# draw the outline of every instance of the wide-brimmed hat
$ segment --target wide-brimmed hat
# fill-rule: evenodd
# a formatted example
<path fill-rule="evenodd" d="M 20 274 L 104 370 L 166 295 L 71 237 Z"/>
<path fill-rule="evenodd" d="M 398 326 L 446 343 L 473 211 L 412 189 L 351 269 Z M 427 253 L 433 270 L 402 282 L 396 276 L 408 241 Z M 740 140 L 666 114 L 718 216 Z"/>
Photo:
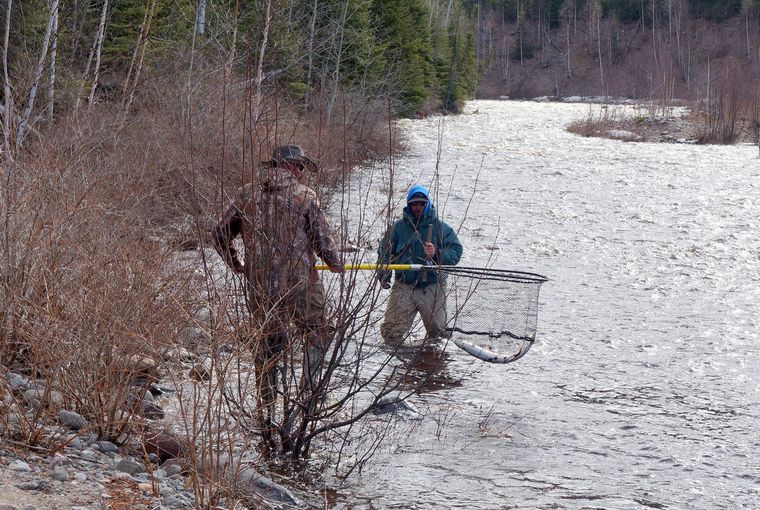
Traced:
<path fill-rule="evenodd" d="M 297 145 L 283 145 L 276 148 L 273 153 L 271 160 L 262 162 L 265 166 L 272 167 L 280 166 L 282 162 L 286 161 L 301 164 L 308 170 L 316 173 L 318 170 L 317 164 L 305 156 L 302 148 Z"/>

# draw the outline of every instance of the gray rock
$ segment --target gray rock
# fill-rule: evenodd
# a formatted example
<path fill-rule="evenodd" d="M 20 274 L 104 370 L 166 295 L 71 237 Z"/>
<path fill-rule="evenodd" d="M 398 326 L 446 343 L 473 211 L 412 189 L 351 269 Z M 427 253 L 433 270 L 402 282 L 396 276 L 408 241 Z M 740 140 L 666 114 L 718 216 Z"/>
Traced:
<path fill-rule="evenodd" d="M 11 505 L 1 504 L 0 505 L 0 510 L 17 510 L 17 507 Z"/>
<path fill-rule="evenodd" d="M 18 488 L 24 490 L 37 490 L 42 488 L 40 482 L 36 480 L 25 482 L 24 482 L 17 485 Z"/>
<path fill-rule="evenodd" d="M 8 465 L 8 469 L 19 472 L 31 472 L 32 470 L 29 464 L 23 461 L 19 460 L 14 460 Z"/>
<path fill-rule="evenodd" d="M 171 477 L 182 473 L 182 468 L 180 465 L 176 464 L 170 464 L 164 468 L 167 477 Z"/>
<path fill-rule="evenodd" d="M 63 467 L 58 467 L 53 470 L 51 477 L 54 480 L 64 482 L 70 480 L 71 477 L 67 469 Z"/>
<path fill-rule="evenodd" d="M 80 455 L 80 457 L 88 461 L 92 461 L 93 462 L 97 461 L 97 453 L 94 451 L 88 448 L 81 451 L 79 455 Z"/>
<path fill-rule="evenodd" d="M 78 438 L 73 440 L 69 443 L 69 447 L 76 450 L 81 450 L 84 446 L 84 442 L 80 439 Z"/>
<path fill-rule="evenodd" d="M 86 427 L 88 425 L 88 421 L 84 417 L 79 414 L 75 412 L 65 410 L 61 409 L 58 414 L 58 421 L 63 425 L 67 427 L 72 430 L 79 430 Z"/>
<path fill-rule="evenodd" d="M 58 408 L 63 406 L 65 402 L 64 401 L 64 395 L 60 391 L 52 390 L 47 394 L 48 403 L 54 407 Z"/>
<path fill-rule="evenodd" d="M 144 466 L 138 462 L 134 460 L 125 458 L 126 459 L 122 459 L 117 465 L 115 470 L 132 475 L 139 473 L 145 472 Z"/>
<path fill-rule="evenodd" d="M 146 418 L 154 420 L 159 420 L 164 418 L 165 414 L 163 408 L 156 403 L 154 397 L 150 392 L 146 392 L 143 398 L 142 405 L 143 414 Z"/>
<path fill-rule="evenodd" d="M 66 457 L 64 457 L 59 454 L 55 454 L 50 460 L 48 464 L 48 469 L 52 470 L 62 465 L 63 459 Z"/>
<path fill-rule="evenodd" d="M 170 508 L 181 508 L 185 506 L 183 502 L 175 496 L 170 495 L 162 498 L 162 504 Z"/>
<path fill-rule="evenodd" d="M 47 394 L 44 388 L 32 388 L 23 392 L 24 399 L 32 405 L 35 405 L 34 401 L 45 402 L 55 407 L 61 407 L 64 403 L 64 398 L 62 393 L 51 389 Z"/>
<path fill-rule="evenodd" d="M 237 495 L 250 504 L 256 502 L 259 497 L 272 502 L 298 506 L 302 503 L 286 488 L 276 483 L 270 479 L 260 474 L 252 468 L 244 468 L 239 471 L 235 477 L 235 486 Z"/>
<path fill-rule="evenodd" d="M 98 443 L 97 443 L 99 447 L 101 452 L 108 453 L 114 453 L 118 451 L 118 446 L 113 443 L 109 441 L 98 441 Z"/>
<path fill-rule="evenodd" d="M 74 476 L 75 480 L 79 482 L 84 482 L 87 480 L 87 476 L 86 474 L 81 472 L 77 472 Z"/>
<path fill-rule="evenodd" d="M 31 388 L 31 384 L 28 378 L 22 375 L 10 372 L 7 376 L 10 388 L 14 391 L 21 392 Z"/>

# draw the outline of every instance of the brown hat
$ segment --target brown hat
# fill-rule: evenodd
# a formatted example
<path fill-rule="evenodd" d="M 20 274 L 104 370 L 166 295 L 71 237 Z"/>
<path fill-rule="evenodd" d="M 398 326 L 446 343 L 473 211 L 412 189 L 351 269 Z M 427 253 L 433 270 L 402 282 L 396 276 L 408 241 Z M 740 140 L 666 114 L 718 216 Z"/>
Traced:
<path fill-rule="evenodd" d="M 308 170 L 316 173 L 318 170 L 317 164 L 305 156 L 301 147 L 297 145 L 284 145 L 276 148 L 273 153 L 271 160 L 263 162 L 264 166 L 271 167 L 280 166 L 283 161 L 298 163 L 302 165 Z"/>

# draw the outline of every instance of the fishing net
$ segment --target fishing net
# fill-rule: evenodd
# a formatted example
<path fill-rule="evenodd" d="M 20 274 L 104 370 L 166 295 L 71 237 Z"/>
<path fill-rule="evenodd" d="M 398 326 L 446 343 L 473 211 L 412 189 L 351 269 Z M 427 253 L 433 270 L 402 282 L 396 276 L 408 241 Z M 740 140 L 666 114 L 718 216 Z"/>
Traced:
<path fill-rule="evenodd" d="M 441 268 L 442 273 L 447 274 L 447 306 L 450 316 L 448 331 L 452 331 L 452 338 L 455 344 L 468 353 L 484 361 L 503 364 L 515 361 L 526 354 L 535 340 L 537 324 L 539 291 L 542 284 L 547 281 L 546 277 L 533 273 L 497 269 L 456 267 Z"/>

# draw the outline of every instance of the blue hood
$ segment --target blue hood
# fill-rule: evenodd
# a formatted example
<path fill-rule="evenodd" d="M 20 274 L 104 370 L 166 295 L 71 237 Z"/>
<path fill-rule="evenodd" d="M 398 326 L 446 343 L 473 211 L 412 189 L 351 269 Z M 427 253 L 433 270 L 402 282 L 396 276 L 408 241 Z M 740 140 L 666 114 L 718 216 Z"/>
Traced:
<path fill-rule="evenodd" d="M 423 216 L 429 212 L 431 207 L 430 192 L 424 185 L 416 184 L 410 188 L 406 196 L 407 206 L 405 208 L 410 215 L 412 214 L 410 209 L 408 203 L 412 196 L 417 193 L 423 193 L 427 199 L 427 203 L 424 210 L 422 214 Z"/>

